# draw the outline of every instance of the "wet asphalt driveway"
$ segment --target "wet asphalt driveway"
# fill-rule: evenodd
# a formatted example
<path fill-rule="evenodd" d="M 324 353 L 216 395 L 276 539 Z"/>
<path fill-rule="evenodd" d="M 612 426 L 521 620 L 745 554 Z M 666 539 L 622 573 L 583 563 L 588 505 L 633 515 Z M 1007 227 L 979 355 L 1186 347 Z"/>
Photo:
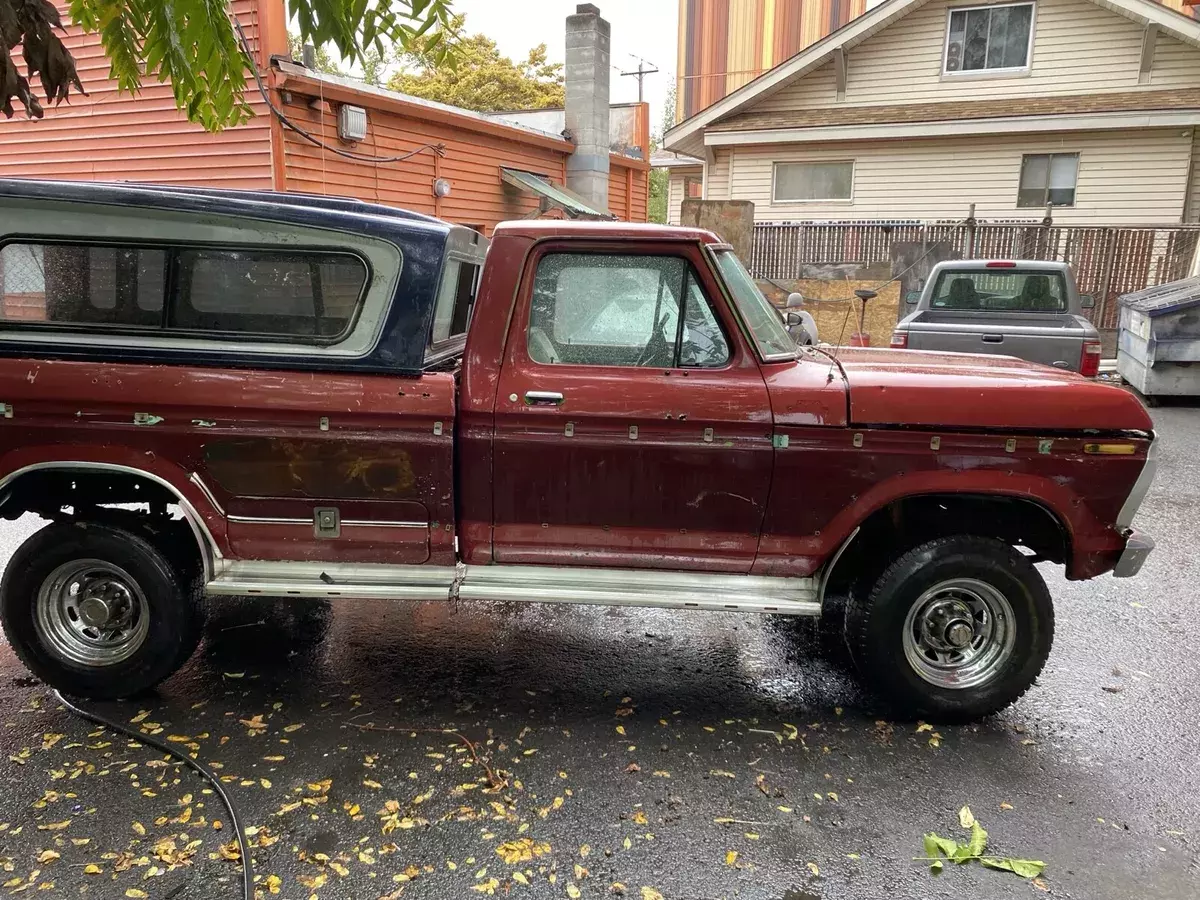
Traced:
<path fill-rule="evenodd" d="M 969 728 L 889 722 L 856 687 L 843 653 L 810 625 L 719 614 L 462 604 L 361 602 L 322 610 L 252 602 L 220 608 L 195 659 L 153 698 L 99 708 L 216 764 L 253 834 L 255 870 L 263 896 L 287 898 L 627 897 L 638 898 L 995 898 L 1050 895 L 1084 900 L 1200 897 L 1200 588 L 1200 409 L 1168 408 L 1154 413 L 1162 434 L 1160 476 L 1138 522 L 1160 545 L 1137 580 L 1070 584 L 1048 570 L 1059 618 L 1054 653 L 1038 687 L 1002 716 Z M 59 897 L 231 898 L 240 896 L 236 865 L 220 849 L 232 837 L 225 810 L 199 778 L 147 748 L 73 718 L 0 647 L 0 892 Z M 918 861 L 925 830 L 962 838 L 957 811 L 968 803 L 999 854 L 1045 860 L 1040 883 L 970 864 L 934 876 Z M 20 523 L 4 528 L 5 557 L 29 530 Z"/>

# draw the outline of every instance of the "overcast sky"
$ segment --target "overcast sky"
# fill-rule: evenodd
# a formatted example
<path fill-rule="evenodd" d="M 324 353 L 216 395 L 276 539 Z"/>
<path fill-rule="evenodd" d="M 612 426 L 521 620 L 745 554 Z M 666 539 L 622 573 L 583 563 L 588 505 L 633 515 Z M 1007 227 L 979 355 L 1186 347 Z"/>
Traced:
<path fill-rule="evenodd" d="M 676 70 L 678 0 L 594 0 L 603 17 L 609 21 L 612 31 L 612 65 L 621 71 L 638 69 L 637 56 L 645 59 L 648 67 L 657 67 L 661 72 L 645 77 L 645 98 L 651 105 L 651 131 L 656 132 L 661 128 L 664 101 Z M 532 47 L 545 42 L 551 61 L 562 62 L 564 54 L 565 18 L 576 10 L 577 0 L 520 0 L 514 3 L 503 0 L 453 0 L 453 10 L 466 15 L 467 32 L 482 32 L 496 41 L 501 52 L 515 60 L 524 58 Z M 611 98 L 613 103 L 637 101 L 637 78 L 621 77 L 615 68 L 611 73 Z"/>

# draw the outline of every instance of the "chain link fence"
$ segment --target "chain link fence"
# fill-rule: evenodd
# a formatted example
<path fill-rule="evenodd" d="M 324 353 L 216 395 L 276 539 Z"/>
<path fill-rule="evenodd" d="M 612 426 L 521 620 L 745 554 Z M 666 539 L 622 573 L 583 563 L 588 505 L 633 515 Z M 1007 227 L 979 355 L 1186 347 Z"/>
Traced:
<path fill-rule="evenodd" d="M 6 320 L 40 320 L 45 318 L 45 276 L 41 248 L 29 245 L 9 244 L 0 251 L 0 314 Z"/>
<path fill-rule="evenodd" d="M 944 244 L 958 258 L 1019 259 L 1067 262 L 1073 266 L 1080 292 L 1096 297 L 1096 307 L 1088 312 L 1098 328 L 1116 328 L 1118 296 L 1188 276 L 1200 237 L 1200 225 L 1156 226 L 1077 226 L 1022 222 L 1018 223 L 883 221 L 832 223 L 766 223 L 756 225 L 750 266 L 756 277 L 780 280 L 800 278 L 801 266 L 849 264 L 863 266 L 891 263 L 894 243 Z"/>

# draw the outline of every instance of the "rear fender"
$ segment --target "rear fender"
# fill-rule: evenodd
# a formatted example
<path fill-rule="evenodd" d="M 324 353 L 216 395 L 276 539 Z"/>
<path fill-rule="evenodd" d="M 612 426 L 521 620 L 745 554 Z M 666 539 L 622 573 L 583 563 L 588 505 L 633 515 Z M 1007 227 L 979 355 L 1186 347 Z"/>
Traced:
<path fill-rule="evenodd" d="M 135 452 L 118 446 L 76 445 L 23 446 L 0 457 L 0 502 L 17 479 L 30 473 L 47 471 L 112 472 L 139 476 L 159 484 L 174 496 L 198 543 L 206 581 L 210 580 L 227 551 L 225 518 L 200 481 L 175 463 L 164 460 L 151 453 Z"/>

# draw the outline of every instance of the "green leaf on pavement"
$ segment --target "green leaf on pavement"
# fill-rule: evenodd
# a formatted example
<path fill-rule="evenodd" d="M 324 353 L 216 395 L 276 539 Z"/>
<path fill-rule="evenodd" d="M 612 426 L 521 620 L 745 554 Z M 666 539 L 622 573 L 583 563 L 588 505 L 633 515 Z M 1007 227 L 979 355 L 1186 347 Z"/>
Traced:
<path fill-rule="evenodd" d="M 986 848 L 988 834 L 977 821 L 972 821 L 971 827 L 971 837 L 967 846 L 968 856 L 975 857 L 981 856 Z"/>
<path fill-rule="evenodd" d="M 940 850 L 949 858 L 953 859 L 957 855 L 959 848 L 959 844 L 952 839 L 946 838 L 933 834 L 931 836 Z"/>

